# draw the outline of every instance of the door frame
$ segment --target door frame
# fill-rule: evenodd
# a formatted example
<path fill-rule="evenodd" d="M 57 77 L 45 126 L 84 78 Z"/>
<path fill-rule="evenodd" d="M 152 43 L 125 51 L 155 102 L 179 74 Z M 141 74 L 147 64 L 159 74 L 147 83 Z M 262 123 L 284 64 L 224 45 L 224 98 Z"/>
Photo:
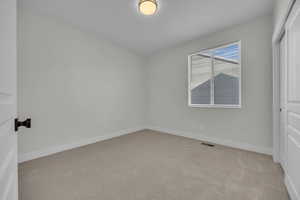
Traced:
<path fill-rule="evenodd" d="M 272 46 L 273 64 L 272 68 L 273 74 L 273 92 L 272 113 L 272 120 L 273 146 L 273 159 L 276 163 L 280 162 L 280 42 L 281 38 L 285 31 L 285 25 L 291 11 L 296 1 L 297 0 L 291 0 L 289 3 L 287 10 L 285 11 L 283 20 L 281 21 L 279 26 L 275 28 L 272 38 Z"/>

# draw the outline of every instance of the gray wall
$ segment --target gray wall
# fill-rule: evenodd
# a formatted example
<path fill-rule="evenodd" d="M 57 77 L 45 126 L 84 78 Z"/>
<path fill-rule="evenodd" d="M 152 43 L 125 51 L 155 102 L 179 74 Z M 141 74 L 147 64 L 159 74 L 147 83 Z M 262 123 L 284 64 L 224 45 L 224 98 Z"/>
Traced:
<path fill-rule="evenodd" d="M 272 104 L 272 63 L 271 50 L 272 20 L 272 16 L 265 16 L 253 20 L 242 25 L 238 25 L 217 33 L 207 35 L 198 39 L 175 47 L 162 50 L 152 55 L 147 67 L 148 83 L 149 90 L 148 99 L 149 104 L 147 120 L 150 127 L 157 127 L 162 129 L 166 129 L 189 132 L 202 135 L 209 137 L 244 143 L 262 148 L 272 148 L 271 120 L 272 118 L 271 112 Z M 217 45 L 226 43 L 238 40 L 242 41 L 242 109 L 202 108 L 194 108 L 188 107 L 187 86 L 187 56 L 204 48 L 213 47 Z"/>
<path fill-rule="evenodd" d="M 145 115 L 145 73 L 142 66 L 142 59 L 126 49 L 121 48 L 107 41 L 97 38 L 92 34 L 81 31 L 68 24 L 56 21 L 51 18 L 35 15 L 30 12 L 19 10 L 18 17 L 18 109 L 18 115 L 22 118 L 29 116 L 32 118 L 32 128 L 27 130 L 22 129 L 19 134 L 19 153 L 25 153 L 43 150 L 49 148 L 103 135 L 126 129 L 136 128 L 144 125 Z"/>
<path fill-rule="evenodd" d="M 146 125 L 194 133 L 212 137 L 250 144 L 261 147 L 271 148 L 271 43 L 272 25 L 271 16 L 259 18 L 245 24 L 233 27 L 217 33 L 211 34 L 178 46 L 162 50 L 145 59 L 94 35 L 77 29 L 68 24 L 43 16 L 36 15 L 19 9 L 18 41 L 18 115 L 22 118 L 29 116 L 34 120 L 32 129 L 21 129 L 19 139 L 19 150 L 21 154 L 45 149 L 111 133 L 116 131 L 140 127 Z M 242 40 L 242 109 L 217 109 L 191 108 L 187 106 L 187 55 L 201 49 L 237 40 Z"/>

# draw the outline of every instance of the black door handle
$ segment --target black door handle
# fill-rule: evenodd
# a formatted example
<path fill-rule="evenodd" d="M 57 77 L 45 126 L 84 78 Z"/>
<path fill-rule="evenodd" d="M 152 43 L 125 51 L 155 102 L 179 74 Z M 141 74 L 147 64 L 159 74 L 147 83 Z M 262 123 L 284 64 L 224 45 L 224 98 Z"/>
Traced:
<path fill-rule="evenodd" d="M 15 120 L 15 131 L 18 131 L 18 128 L 22 126 L 26 127 L 27 128 L 31 128 L 31 118 L 28 118 L 24 121 L 19 121 L 17 117 Z"/>

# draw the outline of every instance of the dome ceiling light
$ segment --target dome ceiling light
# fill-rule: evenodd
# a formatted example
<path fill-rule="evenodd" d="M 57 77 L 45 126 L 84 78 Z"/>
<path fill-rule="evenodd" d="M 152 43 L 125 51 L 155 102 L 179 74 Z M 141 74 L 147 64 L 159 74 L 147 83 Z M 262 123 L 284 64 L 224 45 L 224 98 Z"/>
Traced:
<path fill-rule="evenodd" d="M 147 15 L 152 15 L 156 12 L 157 8 L 157 4 L 156 0 L 140 0 L 138 6 L 139 6 L 139 10 L 142 14 Z"/>

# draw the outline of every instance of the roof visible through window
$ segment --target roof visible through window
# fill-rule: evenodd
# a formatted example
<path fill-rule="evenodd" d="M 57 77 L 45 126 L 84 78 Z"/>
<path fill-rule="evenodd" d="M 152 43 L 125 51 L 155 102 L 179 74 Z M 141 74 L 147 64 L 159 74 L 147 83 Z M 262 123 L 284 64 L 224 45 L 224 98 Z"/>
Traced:
<path fill-rule="evenodd" d="M 233 60 L 237 62 L 239 61 L 239 45 L 237 44 L 232 44 L 232 45 L 220 48 L 215 49 L 213 55 L 214 53 L 214 57 L 215 56 L 230 60 Z"/>

